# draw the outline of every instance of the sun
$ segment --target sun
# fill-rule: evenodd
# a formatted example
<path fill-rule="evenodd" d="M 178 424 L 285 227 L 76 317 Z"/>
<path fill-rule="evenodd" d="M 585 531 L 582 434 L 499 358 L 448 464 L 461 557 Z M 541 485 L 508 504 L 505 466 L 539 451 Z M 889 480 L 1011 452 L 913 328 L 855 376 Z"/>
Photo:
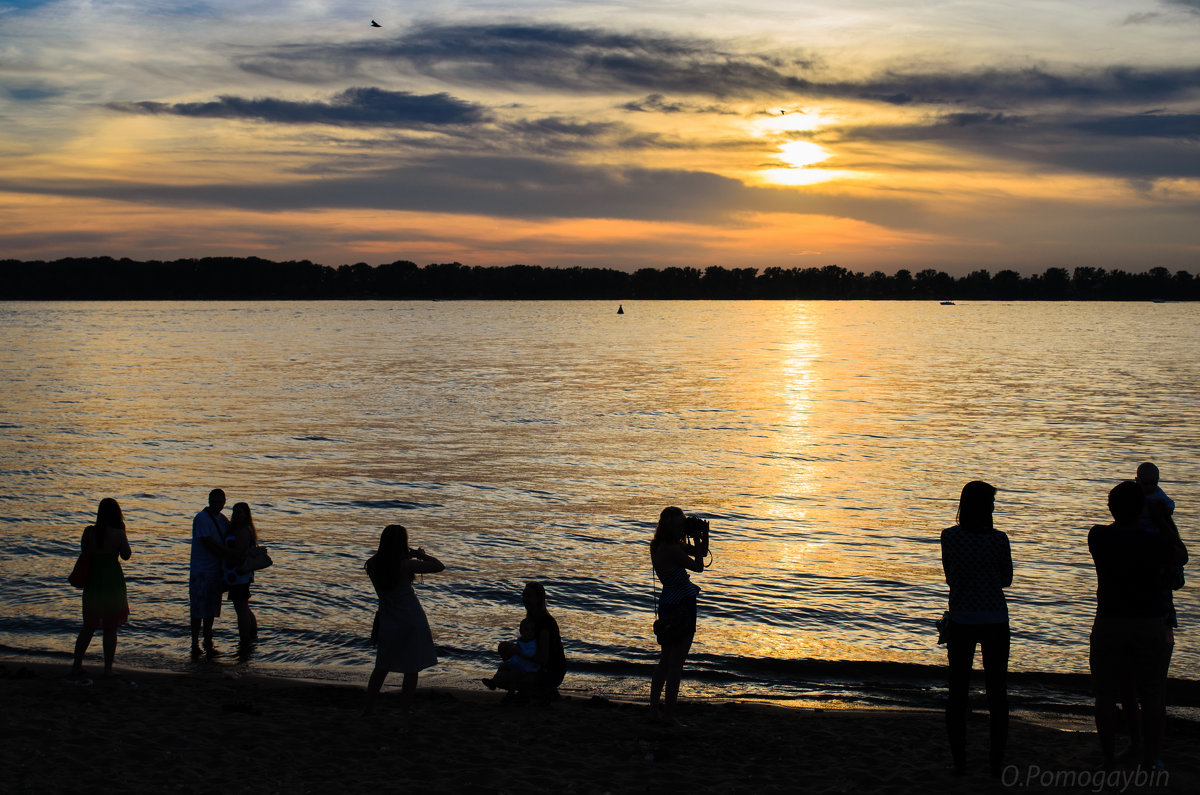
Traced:
<path fill-rule="evenodd" d="M 807 141 L 791 141 L 780 146 L 780 158 L 789 165 L 795 168 L 801 168 L 821 162 L 829 158 L 830 154 L 817 144 Z"/>

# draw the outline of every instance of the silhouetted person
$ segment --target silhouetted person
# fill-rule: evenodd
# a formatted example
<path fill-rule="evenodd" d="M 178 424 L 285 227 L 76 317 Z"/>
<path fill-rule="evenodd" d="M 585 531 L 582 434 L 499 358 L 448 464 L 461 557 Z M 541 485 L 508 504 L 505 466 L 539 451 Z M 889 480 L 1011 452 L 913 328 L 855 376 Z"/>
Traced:
<path fill-rule="evenodd" d="M 955 772 L 965 773 L 965 742 L 969 684 L 976 645 L 980 647 L 990 718 L 989 773 L 1000 776 L 1008 733 L 1008 709 L 1006 679 L 1010 650 L 1010 636 L 1007 605 L 1003 589 L 1012 584 L 1013 567 L 1008 536 L 993 527 L 995 487 L 980 480 L 966 483 L 961 493 L 956 525 L 941 532 L 941 556 L 949 592 L 949 622 L 947 630 L 947 648 L 949 667 L 949 692 L 946 710 L 946 724 Z"/>
<path fill-rule="evenodd" d="M 189 595 L 191 626 L 192 654 L 197 657 L 201 654 L 200 633 L 203 626 L 204 650 L 211 654 L 217 653 L 213 641 L 213 621 L 220 613 L 222 595 L 225 588 L 223 573 L 223 562 L 227 555 L 224 539 L 228 531 L 228 519 L 221 512 L 226 502 L 225 493 L 220 488 L 210 491 L 207 506 L 193 518 L 190 562 Z"/>
<path fill-rule="evenodd" d="M 1178 534 L 1173 518 L 1175 503 L 1159 486 L 1160 469 L 1152 462 L 1144 462 L 1137 467 L 1135 481 L 1143 491 L 1144 503 L 1141 518 L 1142 528 L 1150 533 L 1164 532 Z M 1122 762 L 1127 760 L 1135 762 L 1141 759 L 1144 750 L 1136 687 L 1132 670 L 1127 670 L 1123 679 L 1121 699 L 1122 711 L 1130 738 L 1130 745 L 1117 755 L 1117 760 Z M 1184 586 L 1183 566 L 1169 568 L 1162 574 L 1169 589 L 1166 594 L 1167 600 L 1166 661 L 1167 669 L 1164 675 L 1169 675 L 1169 666 L 1174 646 L 1174 630 L 1179 626 L 1172 592 Z"/>
<path fill-rule="evenodd" d="M 499 644 L 498 652 L 504 662 L 493 678 L 483 682 L 491 689 L 499 688 L 515 693 L 530 693 L 547 697 L 554 697 L 565 676 L 566 660 L 559 626 L 548 610 L 546 592 L 543 583 L 534 581 L 526 584 L 522 593 L 522 601 L 527 614 L 522 623 L 523 637 L 525 621 L 530 623 L 533 653 L 529 654 L 520 641 L 504 641 Z"/>
<path fill-rule="evenodd" d="M 117 501 L 111 498 L 104 498 L 99 504 L 95 524 L 85 528 L 81 540 L 81 551 L 90 557 L 87 582 L 83 589 L 82 598 L 83 625 L 75 646 L 72 676 L 79 677 L 83 675 L 83 659 L 95 631 L 99 628 L 103 635 L 104 675 L 111 676 L 117 642 L 117 629 L 126 623 L 129 615 L 126 586 L 119 559 L 129 560 L 131 553 L 122 512 Z"/>
<path fill-rule="evenodd" d="M 695 635 L 699 587 L 690 581 L 688 570 L 699 573 L 704 570 L 704 559 L 708 552 L 707 524 L 686 516 L 680 508 L 672 506 L 662 510 L 650 547 L 652 566 L 662 586 L 657 602 L 656 637 L 660 645 L 660 656 L 652 677 L 650 701 L 651 721 L 673 724 L 678 723 L 675 712 L 683 666 Z M 687 526 L 688 521 L 704 523 L 703 540 L 698 539 L 696 544 L 688 543 Z M 661 697 L 665 686 L 665 700 Z"/>
<path fill-rule="evenodd" d="M 1116 706 L 1124 677 L 1132 675 L 1136 695 L 1141 699 L 1140 732 L 1143 742 L 1142 763 L 1147 766 L 1160 767 L 1159 754 L 1165 715 L 1164 690 L 1169 659 L 1168 630 L 1168 601 L 1170 589 L 1163 572 L 1186 564 L 1188 555 L 1177 531 L 1166 529 L 1150 533 L 1141 522 L 1145 499 L 1141 485 L 1127 480 L 1110 490 L 1107 503 L 1114 520 L 1113 524 L 1092 526 L 1087 542 L 1094 561 L 1097 575 L 1097 608 L 1090 640 L 1090 662 L 1096 701 L 1096 722 L 1105 768 L 1115 767 L 1115 737 L 1118 720 Z"/>
<path fill-rule="evenodd" d="M 411 585 L 417 573 L 439 573 L 446 567 L 422 549 L 411 550 L 408 545 L 408 531 L 403 525 L 394 524 L 386 527 L 381 534 L 378 550 L 364 565 L 378 597 L 377 628 L 371 637 L 377 646 L 376 663 L 368 681 L 365 715 L 372 712 L 384 680 L 389 672 L 402 672 L 401 709 L 412 710 L 419 672 L 437 663 L 436 652 L 427 618 Z"/>
<path fill-rule="evenodd" d="M 243 501 L 233 506 L 227 532 L 223 540 L 229 555 L 222 561 L 222 570 L 226 586 L 237 617 L 241 653 L 248 656 L 258 633 L 257 620 L 249 605 L 250 587 L 254 580 L 254 572 L 240 572 L 238 568 L 245 558 L 247 551 L 258 544 L 257 532 L 252 518 L 250 506 Z"/>

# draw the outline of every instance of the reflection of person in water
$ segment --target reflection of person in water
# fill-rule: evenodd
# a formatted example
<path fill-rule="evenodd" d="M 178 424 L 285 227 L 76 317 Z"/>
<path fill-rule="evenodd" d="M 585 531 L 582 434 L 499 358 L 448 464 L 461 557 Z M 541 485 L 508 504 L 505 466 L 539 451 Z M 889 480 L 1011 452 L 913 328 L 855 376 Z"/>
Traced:
<path fill-rule="evenodd" d="M 377 553 L 368 560 L 364 566 L 379 598 L 376 629 L 371 638 L 377 645 L 376 663 L 368 683 L 365 714 L 372 712 L 384 680 L 389 672 L 403 672 L 400 704 L 402 709 L 411 709 L 415 695 L 419 671 L 437 664 L 437 658 L 428 621 L 414 591 L 412 584 L 416 573 L 434 573 L 444 571 L 444 565 L 422 549 L 409 549 L 407 529 L 400 525 L 389 525 L 382 532 Z"/>
<path fill-rule="evenodd" d="M 707 551 L 707 524 L 697 519 L 688 519 L 680 508 L 671 506 L 662 511 L 650 546 L 652 566 L 663 587 L 658 598 L 658 617 L 654 626 L 660 649 L 660 657 L 652 676 L 650 703 L 652 721 L 676 724 L 675 710 L 683 666 L 696 632 L 698 586 L 690 581 L 688 571 L 702 572 Z M 687 542 L 687 521 L 704 523 L 704 532 L 695 545 Z"/>
<path fill-rule="evenodd" d="M 527 655 L 523 641 L 505 641 L 499 644 L 498 651 L 504 662 L 493 678 L 481 680 L 491 689 L 499 688 L 513 692 L 532 692 L 552 696 L 565 677 L 566 661 L 559 626 L 548 610 L 546 592 L 542 582 L 528 582 L 522 593 L 522 601 L 526 609 L 526 617 L 522 624 L 522 637 L 525 637 L 525 621 L 530 622 L 529 637 L 534 652 Z"/>
<path fill-rule="evenodd" d="M 1010 649 L 1010 637 L 1007 606 L 1003 590 L 1012 584 L 1013 568 L 1008 537 L 993 527 L 995 487 L 980 480 L 966 483 L 961 494 L 956 526 L 944 529 L 941 535 L 942 562 L 949 590 L 949 621 L 947 631 L 947 645 L 949 668 L 949 696 L 946 709 L 946 724 L 955 772 L 965 773 L 965 742 L 969 684 L 976 644 L 980 646 L 990 717 L 990 742 L 989 771 L 994 777 L 1001 774 L 1008 730 L 1008 711 L 1006 678 Z"/>

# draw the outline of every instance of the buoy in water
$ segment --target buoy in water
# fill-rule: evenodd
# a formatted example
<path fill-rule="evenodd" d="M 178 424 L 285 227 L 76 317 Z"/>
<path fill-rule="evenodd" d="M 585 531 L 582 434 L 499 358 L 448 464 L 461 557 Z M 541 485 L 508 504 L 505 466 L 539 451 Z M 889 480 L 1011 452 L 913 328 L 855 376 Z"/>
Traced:
<path fill-rule="evenodd" d="M 619 305 L 619 307 L 616 313 L 620 315 L 624 314 L 623 305 Z"/>

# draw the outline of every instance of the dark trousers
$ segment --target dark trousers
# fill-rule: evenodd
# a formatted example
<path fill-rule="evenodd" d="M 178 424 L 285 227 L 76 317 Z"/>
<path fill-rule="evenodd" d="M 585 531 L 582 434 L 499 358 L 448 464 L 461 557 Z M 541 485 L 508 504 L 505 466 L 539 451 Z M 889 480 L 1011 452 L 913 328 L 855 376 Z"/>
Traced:
<path fill-rule="evenodd" d="M 999 775 L 1002 766 L 1008 732 L 1007 669 L 1010 651 L 1010 635 L 1008 623 L 978 624 L 963 624 L 950 621 L 947 644 L 949 667 L 949 696 L 946 709 L 946 725 L 955 768 L 961 772 L 965 766 L 966 723 L 968 708 L 968 692 L 976 644 L 980 646 L 990 717 L 990 749 L 989 768 L 993 775 Z"/>

